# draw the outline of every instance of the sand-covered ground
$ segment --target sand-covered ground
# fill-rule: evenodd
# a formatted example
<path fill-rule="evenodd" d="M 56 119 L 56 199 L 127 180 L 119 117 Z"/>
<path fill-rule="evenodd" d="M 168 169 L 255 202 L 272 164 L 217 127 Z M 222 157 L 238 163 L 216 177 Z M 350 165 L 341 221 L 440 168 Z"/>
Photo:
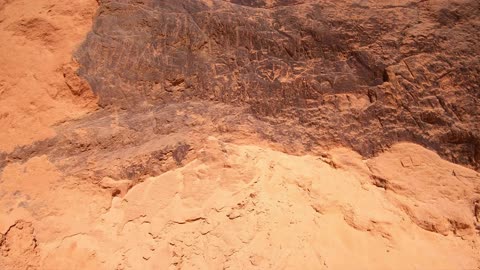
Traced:
<path fill-rule="evenodd" d="M 1 206 L 6 212 L 2 213 L 0 228 L 4 234 L 0 264 L 7 269 L 281 269 L 476 269 L 478 265 L 478 231 L 470 225 L 476 222 L 473 203 L 479 188 L 480 176 L 476 172 L 445 161 L 432 152 L 413 144 L 399 144 L 374 159 L 364 160 L 357 154 L 345 148 L 333 150 L 329 158 L 314 156 L 293 156 L 266 148 L 224 143 L 212 137 L 201 151 L 202 155 L 183 167 L 145 180 L 122 195 L 111 199 L 110 193 L 91 186 L 71 182 L 44 157 L 34 158 L 23 164 L 11 164 L 3 171 Z M 111 179 L 105 178 L 106 186 Z"/>

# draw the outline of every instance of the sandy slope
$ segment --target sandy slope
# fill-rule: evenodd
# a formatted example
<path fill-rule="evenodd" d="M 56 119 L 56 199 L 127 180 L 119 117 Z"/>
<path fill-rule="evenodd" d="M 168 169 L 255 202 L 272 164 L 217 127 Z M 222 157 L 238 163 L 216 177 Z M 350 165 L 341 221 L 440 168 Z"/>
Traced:
<path fill-rule="evenodd" d="M 474 202 L 478 197 L 480 178 L 478 173 L 444 161 L 435 154 L 414 144 L 399 144 L 386 153 L 367 161 L 348 149 L 335 149 L 327 159 L 313 156 L 294 156 L 255 146 L 228 144 L 211 137 L 203 148 L 201 157 L 183 167 L 149 179 L 135 186 L 123 197 L 114 197 L 110 204 L 110 193 L 98 191 L 95 187 L 71 182 L 42 158 L 35 158 L 22 165 L 10 164 L 2 174 L 1 209 L 12 208 L 2 216 L 2 231 L 7 232 L 0 264 L 9 269 L 22 269 L 27 264 L 43 269 L 364 269 L 475 269 L 479 266 L 478 233 L 474 227 Z M 383 185 L 377 183 L 381 176 Z"/>
<path fill-rule="evenodd" d="M 92 109 L 93 104 L 89 102 L 93 97 L 88 98 L 88 86 L 84 85 L 73 73 L 72 52 L 84 38 L 91 26 L 92 18 L 97 6 L 96 0 L 61 1 L 47 0 L 24 1 L 0 0 L 0 71 L 0 151 L 11 151 L 16 146 L 29 144 L 37 140 L 45 139 L 54 135 L 51 125 L 72 117 L 77 117 Z"/>

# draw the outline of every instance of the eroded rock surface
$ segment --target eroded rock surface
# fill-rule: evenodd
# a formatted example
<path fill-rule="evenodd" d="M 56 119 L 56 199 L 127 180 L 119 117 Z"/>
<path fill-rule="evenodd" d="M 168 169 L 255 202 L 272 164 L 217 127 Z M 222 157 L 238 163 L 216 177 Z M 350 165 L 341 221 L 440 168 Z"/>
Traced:
<path fill-rule="evenodd" d="M 432 1 L 206 0 L 140 0 L 98 1 L 99 10 L 93 0 L 54 1 L 0 0 L 0 36 L 5 38 L 0 47 L 0 167 L 0 261 L 0 269 L 75 269 L 376 269 L 479 269 L 480 227 L 479 120 L 479 1 Z"/>
<path fill-rule="evenodd" d="M 388 1 L 171 1 L 105 1 L 101 3 L 92 31 L 76 55 L 81 65 L 80 74 L 89 81 L 102 106 L 113 105 L 129 109 L 150 104 L 158 104 L 195 99 L 220 101 L 235 105 L 248 105 L 254 115 L 269 122 L 292 129 L 304 127 L 311 143 L 319 145 L 341 144 L 350 147 L 369 157 L 395 142 L 405 140 L 419 143 L 437 151 L 444 157 L 455 162 L 478 167 L 480 160 L 479 80 L 480 54 L 479 47 L 480 7 L 478 1 L 397 1 L 393 4 Z"/>

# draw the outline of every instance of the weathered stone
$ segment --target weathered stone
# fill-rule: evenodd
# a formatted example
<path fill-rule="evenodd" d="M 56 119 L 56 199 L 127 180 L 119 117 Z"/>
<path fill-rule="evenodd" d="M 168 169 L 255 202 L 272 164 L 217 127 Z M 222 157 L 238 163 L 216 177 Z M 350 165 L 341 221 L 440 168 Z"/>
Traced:
<path fill-rule="evenodd" d="M 106 1 L 102 2 L 92 31 L 76 54 L 80 65 L 79 74 L 88 81 L 99 98 L 101 105 L 128 109 L 193 100 L 210 100 L 240 105 L 247 105 L 256 117 L 286 128 L 299 128 L 286 123 L 293 121 L 305 127 L 313 145 L 347 145 L 367 156 L 374 154 L 395 142 L 406 140 L 420 143 L 439 152 L 442 156 L 456 162 L 479 167 L 479 161 L 475 150 L 480 137 L 479 99 L 480 57 L 479 35 L 480 19 L 478 1 L 451 1 L 443 3 L 402 0 L 393 5 L 385 2 L 347 1 L 183 1 L 127 1 Z M 470 134 L 469 139 L 457 143 L 445 139 L 454 130 Z M 167 135 L 173 128 L 167 123 L 162 128 L 157 121 L 156 132 Z"/>

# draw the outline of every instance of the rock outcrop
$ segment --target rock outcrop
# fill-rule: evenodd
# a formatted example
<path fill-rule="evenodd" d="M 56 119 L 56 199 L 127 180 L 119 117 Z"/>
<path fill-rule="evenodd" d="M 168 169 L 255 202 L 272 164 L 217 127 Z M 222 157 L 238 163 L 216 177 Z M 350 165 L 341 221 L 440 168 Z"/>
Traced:
<path fill-rule="evenodd" d="M 107 0 L 37 1 L 0 0 L 0 127 L 0 210 L 0 269 L 28 270 L 83 269 L 403 269 L 476 269 L 480 267 L 480 83 L 480 2 L 473 0 L 399 0 L 395 1 L 343 0 Z"/>
<path fill-rule="evenodd" d="M 219 1 L 154 1 L 105 1 L 101 3 L 92 31 L 76 54 L 81 65 L 79 74 L 89 81 L 102 106 L 117 106 L 125 109 L 190 100 L 208 100 L 248 106 L 252 114 L 278 126 L 293 130 L 303 127 L 309 137 L 308 144 L 327 146 L 333 143 L 351 147 L 365 156 L 371 156 L 398 141 L 412 141 L 439 152 L 446 159 L 477 168 L 480 164 L 480 107 L 479 103 L 480 57 L 479 40 L 480 14 L 478 1 L 397 1 L 393 4 L 389 1 Z"/>

